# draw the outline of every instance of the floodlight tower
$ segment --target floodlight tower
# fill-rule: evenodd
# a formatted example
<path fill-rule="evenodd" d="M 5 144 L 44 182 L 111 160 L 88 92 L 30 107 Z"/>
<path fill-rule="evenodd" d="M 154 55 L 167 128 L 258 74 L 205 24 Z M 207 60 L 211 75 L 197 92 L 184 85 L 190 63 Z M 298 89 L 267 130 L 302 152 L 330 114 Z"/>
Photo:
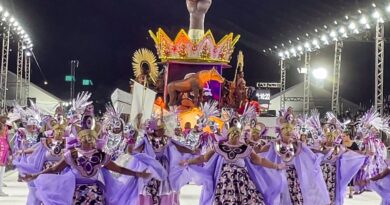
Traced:
<path fill-rule="evenodd" d="M 24 66 L 24 94 L 22 100 L 22 105 L 27 105 L 27 100 L 29 97 L 30 79 L 32 78 L 30 77 L 31 71 L 31 55 L 32 55 L 31 51 L 27 50 L 25 53 Z"/>
<path fill-rule="evenodd" d="M 304 87 L 303 106 L 303 113 L 305 114 L 309 113 L 310 107 L 310 77 L 311 72 L 310 65 L 311 57 L 310 52 L 305 52 L 305 64 L 306 72 L 304 75 Z"/>
<path fill-rule="evenodd" d="M 384 73 L 384 37 L 385 39 L 384 32 L 384 23 L 379 21 L 378 21 L 376 25 L 376 29 L 375 50 L 375 103 L 374 105 L 376 110 L 382 115 L 383 115 L 383 111 L 384 107 L 383 102 L 383 95 Z"/>
<path fill-rule="evenodd" d="M 23 103 L 21 102 L 23 97 L 23 95 L 22 97 L 23 79 L 23 71 L 24 49 L 24 45 L 23 41 L 19 40 L 18 42 L 17 59 L 17 73 L 16 71 L 17 76 L 16 83 L 16 88 L 15 99 L 19 104 Z"/>
<path fill-rule="evenodd" d="M 3 31 L 2 52 L 1 64 L 0 83 L 0 112 L 1 114 L 5 114 L 6 110 L 6 103 L 7 83 L 8 64 L 9 54 L 9 50 L 10 30 L 10 26 L 6 26 L 4 31 Z M 7 12 L 3 14 L 3 17 L 6 18 L 9 16 L 8 12 Z"/>
<path fill-rule="evenodd" d="M 285 96 L 286 80 L 286 67 L 285 62 L 282 58 L 280 61 L 281 76 L 280 83 L 280 94 L 281 92 L 280 101 L 280 109 L 286 108 L 285 107 Z"/>
<path fill-rule="evenodd" d="M 332 97 L 332 101 L 331 108 L 333 113 L 338 114 L 339 114 L 340 110 L 339 99 L 340 94 L 339 90 L 340 86 L 340 79 L 341 61 L 341 57 L 343 45 L 343 42 L 341 41 L 336 41 L 335 46 L 334 66 L 333 79 Z"/>

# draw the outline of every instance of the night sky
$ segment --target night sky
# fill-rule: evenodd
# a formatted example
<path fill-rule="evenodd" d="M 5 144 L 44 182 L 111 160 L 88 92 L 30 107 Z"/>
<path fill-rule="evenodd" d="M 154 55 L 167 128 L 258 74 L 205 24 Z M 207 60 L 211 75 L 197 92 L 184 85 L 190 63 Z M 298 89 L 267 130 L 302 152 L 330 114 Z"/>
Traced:
<path fill-rule="evenodd" d="M 63 99 L 69 99 L 69 85 L 64 80 L 64 76 L 70 73 L 70 60 L 77 59 L 81 62 L 79 68 L 76 72 L 77 91 L 82 91 L 81 78 L 88 78 L 94 82 L 94 86 L 88 89 L 94 93 L 94 99 L 101 103 L 107 101 L 114 88 L 128 89 L 128 81 L 132 77 L 131 57 L 136 49 L 144 47 L 155 51 L 154 44 L 148 33 L 149 28 L 155 31 L 161 26 L 173 39 L 180 28 L 188 28 L 189 18 L 184 0 L 24 0 L 0 0 L 1 4 L 11 12 L 29 33 L 34 44 L 34 52 L 49 83 L 46 87 L 36 65 L 32 66 L 32 81 Z M 279 80 L 278 59 L 273 55 L 263 55 L 262 50 L 300 36 L 315 28 L 342 18 L 347 14 L 356 14 L 356 9 L 368 7 L 372 2 L 360 0 L 301 0 L 297 1 L 287 0 L 214 0 L 205 22 L 206 29 L 211 29 L 217 40 L 229 32 L 242 35 L 236 47 L 231 64 L 235 67 L 238 50 L 243 50 L 245 58 L 245 71 L 248 84 L 253 86 L 257 82 L 274 82 Z M 369 103 L 374 93 L 374 51 L 373 32 L 367 32 L 365 42 L 353 41 L 344 43 L 341 83 L 341 96 L 358 103 L 362 102 Z M 331 46 L 313 54 L 312 67 L 321 66 L 327 68 L 330 74 L 332 71 L 334 46 Z M 295 70 L 303 63 L 292 59 L 288 64 L 288 87 L 304 79 Z M 385 63 L 386 69 L 385 76 L 388 83 L 390 78 L 389 63 Z M 233 68 L 225 71 L 225 77 L 232 79 Z M 390 85 L 385 85 L 385 93 L 389 94 Z M 390 59 L 390 50 L 386 55 L 386 60 Z M 15 67 L 9 69 L 14 71 Z"/>

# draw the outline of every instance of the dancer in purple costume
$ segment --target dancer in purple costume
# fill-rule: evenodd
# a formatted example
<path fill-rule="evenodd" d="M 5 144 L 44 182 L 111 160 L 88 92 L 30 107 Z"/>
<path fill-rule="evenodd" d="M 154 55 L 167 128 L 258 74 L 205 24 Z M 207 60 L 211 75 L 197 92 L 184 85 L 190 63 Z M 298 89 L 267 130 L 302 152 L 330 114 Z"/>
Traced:
<path fill-rule="evenodd" d="M 185 166 L 189 169 L 193 169 L 193 180 L 203 185 L 202 195 L 199 204 L 205 205 L 218 204 L 241 204 L 245 205 L 254 204 L 274 204 L 275 199 L 280 193 L 282 189 L 282 178 L 280 173 L 275 171 L 264 169 L 263 167 L 274 169 L 282 169 L 286 166 L 283 164 L 275 164 L 261 157 L 254 152 L 251 147 L 241 142 L 240 141 L 241 132 L 235 125 L 228 130 L 228 141 L 215 144 L 212 149 L 205 154 L 195 158 L 181 161 L 180 165 Z M 193 164 L 204 164 L 204 167 L 191 165 Z"/>
<path fill-rule="evenodd" d="M 378 174 L 370 178 L 358 181 L 358 183 L 362 186 L 367 186 L 376 192 L 382 197 L 382 201 L 381 205 L 390 205 L 390 166 L 388 166 L 385 170 Z"/>
<path fill-rule="evenodd" d="M 353 151 L 347 149 L 340 144 L 341 140 L 336 137 L 336 133 L 329 130 L 325 134 L 327 140 L 324 144 L 321 150 L 324 155 L 321 165 L 322 172 L 328 189 L 331 202 L 332 205 L 342 205 L 344 202 L 344 197 L 349 183 L 363 165 L 366 159 L 366 156 L 357 153 Z M 341 134 L 345 135 L 346 133 Z"/>
<path fill-rule="evenodd" d="M 63 122 L 63 124 L 55 123 L 57 124 L 51 124 L 50 126 L 52 130 L 45 131 L 46 138 L 42 138 L 40 143 L 35 146 L 30 148 L 23 151 L 27 156 L 25 161 L 14 162 L 15 167 L 17 168 L 20 173 L 30 173 L 39 172 L 50 168 L 63 159 L 63 155 L 65 151 L 65 141 L 64 134 L 66 126 L 66 122 Z M 36 197 L 36 187 L 34 181 L 28 182 L 29 192 L 27 203 L 31 205 L 35 204 L 39 205 L 43 202 Z"/>
<path fill-rule="evenodd" d="M 319 205 L 327 205 L 331 203 L 326 185 L 320 167 L 321 158 L 315 154 L 305 145 L 293 138 L 298 135 L 295 133 L 295 124 L 294 126 L 295 119 L 290 118 L 293 116 L 292 111 L 287 111 L 285 115 L 279 118 L 279 124 L 281 127 L 279 131 L 280 134 L 280 138 L 270 143 L 268 147 L 267 153 L 263 153 L 266 158 L 277 163 L 283 162 L 287 163 L 287 168 L 284 172 L 284 176 L 287 183 L 284 187 L 278 203 L 285 205 L 310 205 L 314 204 Z"/>
<path fill-rule="evenodd" d="M 144 153 L 156 159 L 164 168 L 168 175 L 168 179 L 158 179 L 154 178 L 147 182 L 146 182 L 140 197 L 140 205 L 163 205 L 167 204 L 174 205 L 179 205 L 179 192 L 181 187 L 189 182 L 187 177 L 183 176 L 183 169 L 174 168 L 184 156 L 183 153 L 190 154 L 195 153 L 191 149 L 186 147 L 178 142 L 173 140 L 164 134 L 165 130 L 164 124 L 158 125 L 158 119 L 152 118 L 147 122 L 146 129 L 146 133 L 144 137 L 134 150 L 136 152 Z"/>
<path fill-rule="evenodd" d="M 379 137 L 379 131 L 382 131 L 390 135 L 389 119 L 382 118 L 376 111 L 374 108 L 372 108 L 364 114 L 358 121 L 357 132 L 364 137 L 363 144 L 363 153 L 369 156 L 366 161 L 363 168 L 359 171 L 355 178 L 355 181 L 359 181 L 368 178 L 370 178 L 380 173 L 386 169 L 387 165 L 385 161 L 386 149 L 383 143 Z M 360 193 L 368 189 L 368 187 L 364 186 L 355 185 L 355 191 L 358 191 Z"/>
<path fill-rule="evenodd" d="M 39 199 L 45 204 L 57 204 L 61 205 L 78 204 L 114 204 L 118 205 L 133 204 L 126 201 L 117 201 L 121 193 L 117 193 L 125 186 L 132 185 L 131 189 L 136 189 L 137 183 L 121 184 L 113 178 L 108 170 L 126 175 L 136 176 L 137 177 L 146 178 L 151 175 L 144 170 L 143 172 L 136 172 L 119 166 L 111 161 L 111 156 L 97 149 L 96 142 L 101 128 L 97 124 L 92 127 L 95 129 L 83 129 L 77 133 L 80 144 L 79 148 L 73 148 L 64 154 L 64 158 L 54 166 L 36 174 L 28 174 L 23 178 L 28 181 L 35 180 L 35 184 L 37 189 L 36 194 Z M 64 171 L 62 175 L 51 174 L 61 172 Z M 137 179 L 133 178 L 132 182 Z"/>

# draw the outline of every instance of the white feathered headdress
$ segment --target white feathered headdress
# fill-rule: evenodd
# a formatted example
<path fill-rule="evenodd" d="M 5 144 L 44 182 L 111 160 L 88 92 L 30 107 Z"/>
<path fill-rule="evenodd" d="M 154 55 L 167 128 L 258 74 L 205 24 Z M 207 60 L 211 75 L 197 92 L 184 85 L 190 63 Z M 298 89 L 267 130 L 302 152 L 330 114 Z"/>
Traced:
<path fill-rule="evenodd" d="M 390 118 L 384 118 L 380 117 L 380 115 L 373 107 L 365 113 L 358 121 L 358 132 L 360 132 L 364 134 L 366 134 L 371 130 L 369 129 L 373 127 L 379 131 L 382 131 L 388 134 L 390 134 L 390 130 L 389 123 Z"/>
<path fill-rule="evenodd" d="M 88 92 L 80 92 L 82 93 L 78 93 L 77 98 L 72 100 L 72 106 L 69 111 L 68 114 L 68 119 L 70 119 L 69 123 L 73 123 L 76 121 L 81 119 L 81 115 L 84 113 L 85 109 L 88 105 L 92 104 L 92 101 L 89 101 L 90 98 L 92 94 Z"/>

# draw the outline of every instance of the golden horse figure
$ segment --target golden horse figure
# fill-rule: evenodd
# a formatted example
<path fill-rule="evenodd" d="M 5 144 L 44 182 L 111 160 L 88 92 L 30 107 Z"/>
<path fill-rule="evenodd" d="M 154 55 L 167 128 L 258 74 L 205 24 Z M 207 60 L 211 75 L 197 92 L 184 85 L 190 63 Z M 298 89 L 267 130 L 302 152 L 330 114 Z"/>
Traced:
<path fill-rule="evenodd" d="M 173 106 L 176 104 L 177 100 L 177 96 L 178 92 L 185 93 L 193 92 L 194 96 L 194 105 L 198 105 L 200 94 L 201 94 L 206 83 L 212 80 L 222 83 L 224 82 L 224 79 L 214 67 L 213 69 L 209 70 L 203 70 L 191 75 L 188 78 L 171 82 L 167 85 L 167 89 L 169 96 L 170 100 L 169 101 L 169 106 Z"/>

